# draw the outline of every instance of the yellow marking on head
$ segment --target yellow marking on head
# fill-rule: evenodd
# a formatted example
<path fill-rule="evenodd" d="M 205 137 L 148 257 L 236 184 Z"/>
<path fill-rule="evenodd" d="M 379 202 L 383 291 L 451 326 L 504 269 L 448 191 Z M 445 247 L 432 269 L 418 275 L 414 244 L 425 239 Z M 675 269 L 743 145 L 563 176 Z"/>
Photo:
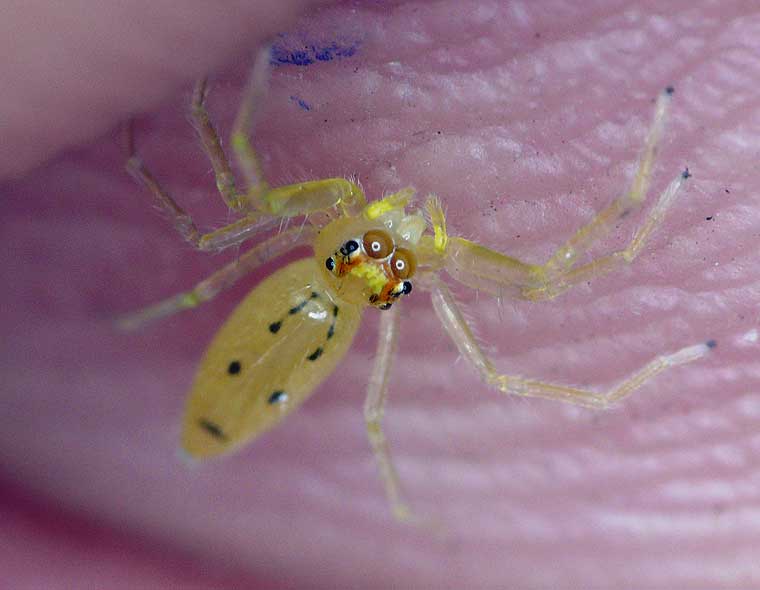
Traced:
<path fill-rule="evenodd" d="M 437 197 L 430 195 L 426 202 L 426 207 L 434 232 L 434 247 L 437 252 L 441 253 L 445 252 L 448 241 L 445 216 L 440 202 Z"/>
<path fill-rule="evenodd" d="M 373 294 L 379 295 L 388 280 L 388 278 L 382 269 L 380 265 L 370 262 L 363 262 L 358 265 L 350 269 L 349 274 L 365 280 Z"/>
<path fill-rule="evenodd" d="M 366 219 L 373 220 L 387 213 L 396 209 L 404 209 L 408 204 L 414 193 L 414 189 L 407 187 L 380 200 L 371 203 L 365 208 L 364 213 Z"/>

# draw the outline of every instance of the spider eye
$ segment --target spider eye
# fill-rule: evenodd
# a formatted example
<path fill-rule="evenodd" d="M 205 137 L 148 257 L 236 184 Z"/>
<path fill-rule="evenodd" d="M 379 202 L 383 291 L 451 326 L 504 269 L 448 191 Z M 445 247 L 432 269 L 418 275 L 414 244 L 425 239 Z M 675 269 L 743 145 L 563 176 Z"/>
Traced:
<path fill-rule="evenodd" d="M 325 265 L 328 271 L 332 272 L 335 268 L 335 262 L 333 258 L 332 257 L 328 257 L 325 262 Z"/>
<path fill-rule="evenodd" d="M 394 244 L 392 239 L 385 231 L 379 230 L 370 230 L 363 236 L 363 243 L 364 249 L 368 256 L 378 259 L 387 257 L 393 250 Z"/>
<path fill-rule="evenodd" d="M 349 254 L 355 251 L 359 248 L 359 244 L 354 240 L 350 240 L 346 242 L 344 247 L 347 254 Z"/>
<path fill-rule="evenodd" d="M 416 270 L 416 259 L 414 255 L 410 250 L 403 248 L 397 248 L 395 253 L 391 261 L 391 268 L 394 275 L 400 279 L 406 279 L 412 277 Z"/>

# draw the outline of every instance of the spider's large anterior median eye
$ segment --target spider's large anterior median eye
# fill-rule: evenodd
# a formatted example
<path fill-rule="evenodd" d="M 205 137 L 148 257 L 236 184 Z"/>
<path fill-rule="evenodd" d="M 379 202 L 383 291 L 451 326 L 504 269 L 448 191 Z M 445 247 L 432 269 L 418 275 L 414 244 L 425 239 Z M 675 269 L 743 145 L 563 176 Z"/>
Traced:
<path fill-rule="evenodd" d="M 410 250 L 403 248 L 397 248 L 391 261 L 391 266 L 393 274 L 400 279 L 406 279 L 412 277 L 416 269 L 416 258 Z"/>
<path fill-rule="evenodd" d="M 364 249 L 368 256 L 378 259 L 387 257 L 393 250 L 394 245 L 391 237 L 385 232 L 381 230 L 370 230 L 363 236 L 363 243 Z"/>

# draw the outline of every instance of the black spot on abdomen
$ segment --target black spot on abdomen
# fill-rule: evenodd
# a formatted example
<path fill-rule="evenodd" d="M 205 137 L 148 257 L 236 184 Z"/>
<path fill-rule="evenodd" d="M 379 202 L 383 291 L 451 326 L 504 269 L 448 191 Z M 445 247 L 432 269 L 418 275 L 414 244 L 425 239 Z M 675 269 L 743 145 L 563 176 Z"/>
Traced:
<path fill-rule="evenodd" d="M 288 314 L 290 315 L 294 315 L 298 313 L 307 305 L 308 301 L 309 300 L 305 300 L 296 306 L 289 309 Z"/>
<path fill-rule="evenodd" d="M 310 361 L 315 361 L 321 356 L 323 352 L 323 348 L 322 347 L 318 347 L 306 358 Z"/>
<path fill-rule="evenodd" d="M 333 317 L 332 321 L 327 333 L 327 340 L 331 339 L 334 335 L 335 331 L 335 326 L 339 308 L 337 305 L 333 304 L 333 314 L 332 312 Z"/>
<path fill-rule="evenodd" d="M 213 437 L 218 440 L 224 441 L 228 440 L 226 435 L 221 428 L 221 427 L 216 424 L 205 419 L 199 419 L 198 424 L 202 428 Z"/>
<path fill-rule="evenodd" d="M 281 390 L 277 390 L 272 393 L 268 399 L 268 404 L 275 404 L 287 400 L 287 394 Z"/>

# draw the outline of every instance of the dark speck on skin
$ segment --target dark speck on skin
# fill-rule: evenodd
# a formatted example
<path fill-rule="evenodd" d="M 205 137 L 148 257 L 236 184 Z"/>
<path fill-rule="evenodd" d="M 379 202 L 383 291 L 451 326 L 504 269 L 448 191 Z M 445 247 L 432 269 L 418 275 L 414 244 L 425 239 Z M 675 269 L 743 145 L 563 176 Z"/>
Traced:
<path fill-rule="evenodd" d="M 306 111 L 310 111 L 312 107 L 309 103 L 295 95 L 291 95 L 289 98 L 294 102 L 301 108 Z"/>
<path fill-rule="evenodd" d="M 318 62 L 324 62 L 353 57 L 357 52 L 361 42 L 357 40 L 337 40 L 329 42 L 318 42 L 306 41 L 290 35 L 281 34 L 271 49 L 270 56 L 270 63 L 274 66 L 292 65 L 301 66 L 308 66 Z"/>

